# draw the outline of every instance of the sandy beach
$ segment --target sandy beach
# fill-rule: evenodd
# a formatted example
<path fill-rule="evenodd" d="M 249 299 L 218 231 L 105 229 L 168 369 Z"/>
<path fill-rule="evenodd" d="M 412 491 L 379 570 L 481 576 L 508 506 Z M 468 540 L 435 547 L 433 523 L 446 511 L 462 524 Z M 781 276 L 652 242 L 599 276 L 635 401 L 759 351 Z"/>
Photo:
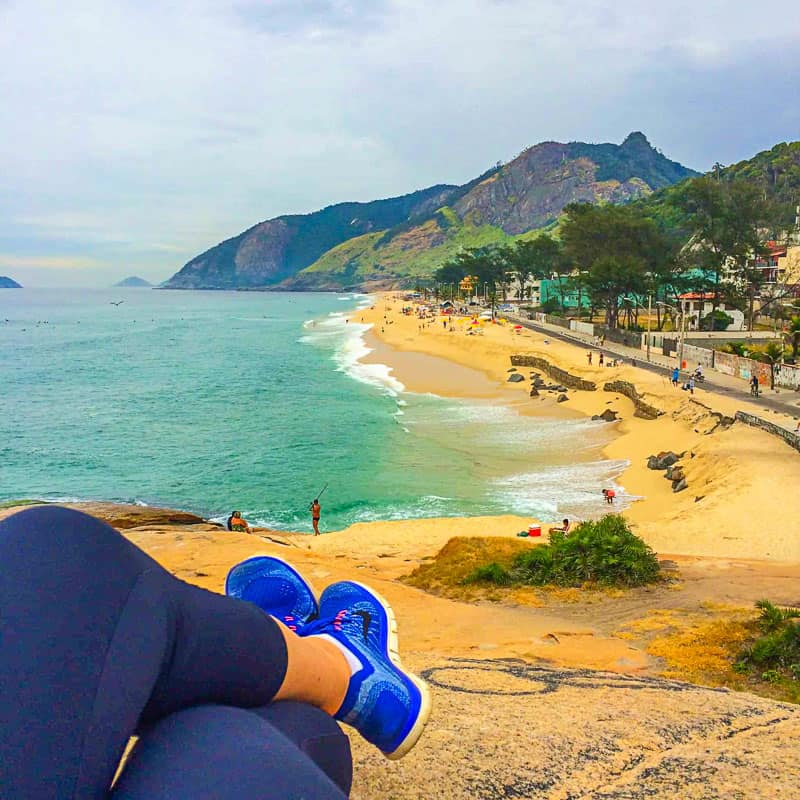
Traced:
<path fill-rule="evenodd" d="M 399 295 L 380 295 L 374 307 L 353 315 L 352 319 L 374 325 L 367 335 L 368 345 L 374 348 L 367 360 L 388 364 L 408 390 L 454 397 L 490 397 L 515 408 L 522 414 L 571 417 L 598 414 L 608 408 L 617 411 L 621 420 L 613 424 L 618 435 L 603 449 L 606 457 L 630 462 L 620 480 L 628 494 L 642 498 L 624 512 L 636 530 L 658 553 L 800 562 L 800 543 L 793 529 L 793 521 L 800 518 L 800 455 L 769 434 L 739 424 L 714 430 L 714 413 L 732 417 L 737 410 L 765 414 L 758 406 L 696 389 L 693 397 L 671 385 L 665 378 L 627 364 L 614 367 L 588 365 L 585 349 L 527 330 L 516 332 L 511 325 L 483 325 L 483 335 L 466 335 L 466 324 L 456 322 L 453 332 L 443 327 L 439 317 L 421 328 L 416 315 L 404 316 Z M 656 420 L 636 418 L 632 402 L 618 393 L 569 391 L 569 401 L 557 404 L 553 393 L 530 399 L 528 381 L 511 385 L 507 381 L 511 355 L 536 355 L 574 374 L 599 384 L 619 379 L 633 383 L 646 401 L 665 413 Z M 662 472 L 647 469 L 646 458 L 664 449 L 687 454 L 682 460 L 689 488 L 675 495 Z"/>

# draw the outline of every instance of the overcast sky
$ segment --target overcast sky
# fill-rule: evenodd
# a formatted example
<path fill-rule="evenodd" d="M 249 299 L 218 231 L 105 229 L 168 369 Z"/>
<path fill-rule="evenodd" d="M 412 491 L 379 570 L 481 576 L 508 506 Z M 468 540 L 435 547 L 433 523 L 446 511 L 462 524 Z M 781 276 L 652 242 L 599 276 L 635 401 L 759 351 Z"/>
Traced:
<path fill-rule="evenodd" d="M 651 4 L 634 0 L 293 0 L 0 0 L 0 271 L 27 285 L 107 285 L 129 274 L 164 281 L 193 256 L 261 220 L 289 212 L 308 212 L 335 202 L 393 196 L 436 183 L 461 183 L 542 140 L 620 142 L 631 130 L 641 130 L 667 156 L 699 170 L 744 159 L 781 141 L 800 139 L 800 19 L 795 0 L 665 0 Z"/>

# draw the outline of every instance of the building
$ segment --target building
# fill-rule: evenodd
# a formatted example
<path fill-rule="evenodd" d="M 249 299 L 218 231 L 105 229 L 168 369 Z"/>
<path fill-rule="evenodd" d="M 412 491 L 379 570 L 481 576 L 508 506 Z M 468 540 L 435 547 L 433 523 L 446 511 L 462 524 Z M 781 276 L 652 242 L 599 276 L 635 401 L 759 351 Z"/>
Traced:
<path fill-rule="evenodd" d="M 686 315 L 686 330 L 696 330 L 700 328 L 700 321 L 712 312 L 714 306 L 713 302 L 715 296 L 713 292 L 688 292 L 678 296 L 678 301 L 681 312 Z M 717 304 L 717 310 L 722 311 L 733 318 L 733 323 L 728 326 L 727 330 L 744 330 L 744 316 L 742 312 L 735 309 L 729 309 L 721 299 Z"/>

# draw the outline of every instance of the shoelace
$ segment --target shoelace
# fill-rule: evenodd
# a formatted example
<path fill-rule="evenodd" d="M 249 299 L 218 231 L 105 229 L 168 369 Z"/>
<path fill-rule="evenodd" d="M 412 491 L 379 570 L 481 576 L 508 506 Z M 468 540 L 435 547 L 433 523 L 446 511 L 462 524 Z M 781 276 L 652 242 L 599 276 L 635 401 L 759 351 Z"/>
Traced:
<path fill-rule="evenodd" d="M 346 611 L 341 611 L 334 617 L 321 617 L 317 615 L 310 617 L 308 621 L 301 630 L 301 635 L 306 636 L 329 632 L 332 627 L 335 630 L 341 630 L 341 622 L 337 625 L 337 620 L 340 620 L 341 615 L 346 613 Z"/>

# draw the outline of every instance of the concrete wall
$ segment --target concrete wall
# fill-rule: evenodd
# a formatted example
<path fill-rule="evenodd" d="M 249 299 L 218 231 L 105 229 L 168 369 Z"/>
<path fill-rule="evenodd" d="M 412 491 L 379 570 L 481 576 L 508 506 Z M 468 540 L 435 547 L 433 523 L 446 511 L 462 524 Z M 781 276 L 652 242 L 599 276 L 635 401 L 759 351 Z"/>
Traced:
<path fill-rule="evenodd" d="M 627 397 L 633 401 L 635 408 L 634 416 L 652 420 L 663 414 L 664 412 L 645 402 L 638 393 L 634 385 L 626 381 L 617 381 L 609 382 L 604 385 L 604 391 L 618 393 Z"/>
<path fill-rule="evenodd" d="M 546 359 L 535 356 L 525 355 L 512 355 L 510 360 L 513 367 L 526 366 L 543 371 L 559 383 L 566 387 L 588 391 L 596 391 L 597 387 L 595 383 L 590 381 L 585 380 L 549 363 Z"/>
<path fill-rule="evenodd" d="M 760 385 L 769 387 L 771 382 L 771 370 L 769 364 L 717 351 L 715 355 L 715 368 L 722 373 L 734 376 L 749 381 L 754 373 L 758 375 Z M 775 375 L 775 386 L 783 388 L 800 390 L 800 367 L 786 364 L 776 366 Z"/>
<path fill-rule="evenodd" d="M 570 330 L 594 336 L 595 334 L 595 327 L 593 324 L 576 320 L 570 320 Z"/>
<path fill-rule="evenodd" d="M 691 370 L 699 364 L 705 367 L 711 368 L 714 364 L 714 351 L 710 349 L 693 346 L 694 345 L 684 344 L 684 359 L 687 364 L 687 368 Z"/>
<path fill-rule="evenodd" d="M 796 450 L 800 451 L 800 437 L 796 434 L 771 422 L 766 421 L 761 418 L 744 412 L 738 411 L 736 414 L 736 420 L 748 425 L 759 428 L 767 432 L 780 438 L 790 446 Z"/>

